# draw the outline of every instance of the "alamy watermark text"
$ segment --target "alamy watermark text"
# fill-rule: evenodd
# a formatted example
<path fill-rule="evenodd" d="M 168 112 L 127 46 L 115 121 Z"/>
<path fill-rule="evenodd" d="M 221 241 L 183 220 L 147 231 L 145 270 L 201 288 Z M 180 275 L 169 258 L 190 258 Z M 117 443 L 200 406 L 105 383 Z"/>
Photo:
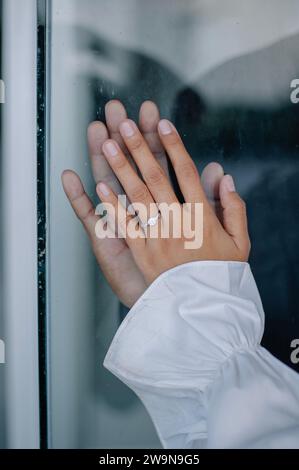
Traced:
<path fill-rule="evenodd" d="M 4 364 L 5 362 L 5 345 L 4 341 L 0 339 L 0 364 Z"/>
<path fill-rule="evenodd" d="M 4 104 L 5 102 L 5 85 L 4 81 L 0 79 L 0 104 Z"/>
<path fill-rule="evenodd" d="M 291 92 L 290 99 L 293 104 L 298 104 L 299 102 L 299 79 L 293 79 L 290 86 L 293 91 Z"/>

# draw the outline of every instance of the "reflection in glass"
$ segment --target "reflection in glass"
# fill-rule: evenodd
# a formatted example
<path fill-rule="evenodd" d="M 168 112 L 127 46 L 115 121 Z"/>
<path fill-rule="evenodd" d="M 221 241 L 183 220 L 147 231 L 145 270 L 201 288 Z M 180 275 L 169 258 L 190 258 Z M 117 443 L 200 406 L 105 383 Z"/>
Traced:
<path fill-rule="evenodd" d="M 215 0 L 170 0 L 145 2 L 134 0 L 53 0 L 51 18 L 51 72 L 49 79 L 51 148 L 49 177 L 50 283 L 49 299 L 50 317 L 49 343 L 50 347 L 50 410 L 51 446 L 56 447 L 159 447 L 159 441 L 143 406 L 128 389 L 102 367 L 103 358 L 124 314 L 123 309 L 102 277 L 92 255 L 86 236 L 70 210 L 60 185 L 60 174 L 66 168 L 72 168 L 82 176 L 87 188 L 96 201 L 86 145 L 86 127 L 94 119 L 103 119 L 104 106 L 109 99 L 118 98 L 124 102 L 131 117 L 136 119 L 139 107 L 143 100 L 150 99 L 158 103 L 162 116 L 172 118 L 200 170 L 212 159 L 223 164 L 226 172 L 234 175 L 240 192 L 247 202 L 253 248 L 251 263 L 261 294 L 267 316 L 267 324 L 264 343 L 272 352 L 289 365 L 290 345 L 294 330 L 299 327 L 297 287 L 299 282 L 298 221 L 299 198 L 297 189 L 298 169 L 299 125 L 298 109 L 290 101 L 290 83 L 299 73 L 299 28 L 296 20 L 299 14 L 299 3 L 292 0 L 264 2 L 228 0 L 223 4 Z"/>

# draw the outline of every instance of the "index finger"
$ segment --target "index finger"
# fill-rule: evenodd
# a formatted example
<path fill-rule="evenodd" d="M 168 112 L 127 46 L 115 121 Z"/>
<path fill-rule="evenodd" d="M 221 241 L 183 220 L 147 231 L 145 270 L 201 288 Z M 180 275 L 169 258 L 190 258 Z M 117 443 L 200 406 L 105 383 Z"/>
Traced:
<path fill-rule="evenodd" d="M 169 180 L 162 168 L 157 161 L 150 149 L 146 141 L 142 135 L 134 121 L 127 119 L 120 124 L 120 132 L 136 164 L 140 171 L 145 182 L 155 201 L 158 203 L 164 202 L 170 204 L 178 201 Z"/>

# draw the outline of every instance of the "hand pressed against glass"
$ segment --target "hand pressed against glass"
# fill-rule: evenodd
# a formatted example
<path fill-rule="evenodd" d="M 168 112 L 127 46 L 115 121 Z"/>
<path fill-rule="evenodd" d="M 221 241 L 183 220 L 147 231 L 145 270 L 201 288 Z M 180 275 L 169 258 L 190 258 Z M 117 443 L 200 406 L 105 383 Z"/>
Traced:
<path fill-rule="evenodd" d="M 90 239 L 95 256 L 107 280 L 118 297 L 126 306 L 131 307 L 146 289 L 147 285 L 140 270 L 137 266 L 125 240 L 114 238 L 100 239 L 96 237 L 95 227 L 99 221 L 99 217 L 95 215 L 95 208 L 85 191 L 79 176 L 71 170 L 66 170 L 62 176 L 62 180 L 65 192 L 77 216 L 82 223 Z M 106 124 L 99 121 L 92 122 L 88 129 L 88 142 L 91 165 L 95 183 L 102 181 L 108 184 L 116 194 L 122 194 L 123 190 L 105 158 L 102 151 L 103 144 L 109 137 L 114 139 L 125 152 L 126 150 L 123 140 L 119 132 L 119 125 L 128 116 L 124 107 L 118 100 L 111 100 L 105 107 Z M 164 150 L 157 133 L 157 126 L 160 118 L 158 108 L 154 103 L 147 101 L 142 104 L 139 115 L 139 126 L 153 154 L 167 173 L 167 162 Z"/>
<path fill-rule="evenodd" d="M 163 135 L 163 120 L 158 129 L 160 117 L 158 109 L 154 103 L 147 101 L 140 107 L 139 130 L 127 117 L 125 108 L 119 101 L 113 100 L 106 105 L 106 124 L 96 121 L 89 126 L 88 139 L 92 169 L 98 192 L 103 202 L 115 201 L 116 196 L 126 191 L 131 201 L 147 203 L 169 202 L 176 199 L 169 181 L 165 148 L 177 173 L 185 197 L 190 193 L 204 203 L 204 236 L 202 249 L 195 251 L 182 248 L 183 240 L 139 240 L 133 245 L 129 239 L 113 238 L 99 239 L 96 235 L 96 226 L 100 221 L 78 175 L 70 170 L 64 172 L 62 178 L 64 189 L 76 214 L 81 221 L 90 238 L 95 255 L 100 266 L 112 288 L 124 304 L 131 307 L 142 294 L 150 282 L 161 272 L 175 265 L 195 259 L 248 259 L 249 245 L 244 204 L 234 190 L 231 176 L 224 176 L 222 167 L 216 163 L 209 164 L 204 170 L 201 177 L 201 186 L 198 174 L 179 137 L 175 131 Z M 109 150 L 110 144 L 116 145 L 117 154 L 113 156 Z M 139 169 L 146 184 L 136 175 L 136 165 Z M 128 124 L 133 124 L 134 135 L 130 135 Z M 212 250 L 212 239 L 217 246 Z M 209 240 L 209 250 L 207 244 L 207 236 Z M 153 258 L 150 249 L 155 253 Z M 119 166 L 116 161 L 121 161 Z"/>
<path fill-rule="evenodd" d="M 118 144 L 110 138 L 103 144 L 103 152 L 111 168 L 123 187 L 134 208 L 140 203 L 148 210 L 141 213 L 138 209 L 140 225 L 132 232 L 134 216 L 119 206 L 116 195 L 110 186 L 102 182 L 97 185 L 97 192 L 102 201 L 107 204 L 108 217 L 110 206 L 118 215 L 119 229 L 126 237 L 126 241 L 132 253 L 133 257 L 147 284 L 149 284 L 164 271 L 183 263 L 200 260 L 231 260 L 244 261 L 248 259 L 250 244 L 247 229 L 245 205 L 235 190 L 232 178 L 228 175 L 221 178 L 219 189 L 220 200 L 222 209 L 222 224 L 211 207 L 204 190 L 199 175 L 194 163 L 185 148 L 174 126 L 167 120 L 160 121 L 158 125 L 159 136 L 173 166 L 185 202 L 191 204 L 191 214 L 197 203 L 201 203 L 203 208 L 203 224 L 193 226 L 195 230 L 202 231 L 203 242 L 200 248 L 186 248 L 186 238 L 183 231 L 180 237 L 148 236 L 148 219 L 158 226 L 160 232 L 165 221 L 163 210 L 158 218 L 160 204 L 179 205 L 179 202 L 163 169 L 152 153 L 146 141 L 133 121 L 126 119 L 119 126 L 120 133 L 130 154 L 142 177 L 139 176 Z M 184 218 L 184 209 L 181 205 L 182 221 Z M 171 223 L 175 223 L 175 215 Z"/>

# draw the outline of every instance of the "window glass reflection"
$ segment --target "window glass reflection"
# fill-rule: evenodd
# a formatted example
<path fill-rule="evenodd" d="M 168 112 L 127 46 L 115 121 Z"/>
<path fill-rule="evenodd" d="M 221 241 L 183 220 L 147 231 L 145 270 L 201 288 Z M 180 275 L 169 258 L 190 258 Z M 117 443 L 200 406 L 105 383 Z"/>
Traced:
<path fill-rule="evenodd" d="M 60 186 L 60 174 L 66 168 L 73 168 L 81 175 L 96 202 L 86 145 L 86 127 L 93 119 L 103 119 L 104 103 L 113 98 L 122 99 L 131 118 L 136 119 L 140 104 L 148 98 L 158 103 L 162 116 L 172 119 L 183 136 L 188 148 L 200 170 L 212 160 L 220 162 L 227 172 L 234 175 L 239 191 L 247 202 L 251 236 L 253 244 L 251 263 L 260 290 L 268 320 L 263 344 L 290 366 L 290 343 L 299 326 L 297 287 L 299 282 L 298 223 L 299 196 L 297 191 L 299 134 L 298 108 L 290 100 L 290 82 L 299 75 L 299 29 L 298 24 L 299 6 L 296 0 L 252 2 L 204 0 L 153 0 L 149 2 L 136 0 L 52 0 L 51 25 L 50 123 L 51 143 L 49 183 L 50 193 L 50 335 L 51 367 L 49 373 L 51 389 L 51 405 L 52 447 L 158 447 L 159 443 L 152 425 L 142 405 L 130 391 L 101 366 L 111 340 L 126 311 L 118 302 L 99 272 L 82 229 L 73 217 Z"/>

